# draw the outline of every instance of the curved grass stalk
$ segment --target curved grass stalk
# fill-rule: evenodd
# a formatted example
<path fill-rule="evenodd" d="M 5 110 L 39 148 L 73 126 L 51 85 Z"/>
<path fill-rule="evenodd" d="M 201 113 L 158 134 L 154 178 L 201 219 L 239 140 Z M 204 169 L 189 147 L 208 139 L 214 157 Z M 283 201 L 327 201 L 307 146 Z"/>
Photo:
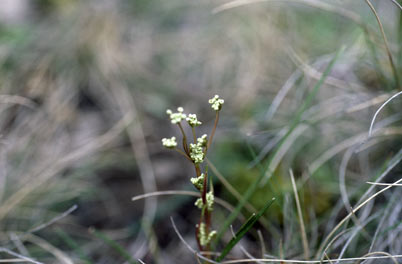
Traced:
<path fill-rule="evenodd" d="M 382 109 L 392 100 L 398 96 L 402 94 L 402 90 L 401 92 L 396 93 L 383 103 L 375 113 L 371 122 L 369 130 L 368 136 L 369 138 L 372 134 L 373 127 L 377 116 Z"/>
<path fill-rule="evenodd" d="M 372 195 L 363 202 L 361 203 L 356 207 L 345 217 L 341 220 L 338 224 L 330 233 L 322 243 L 317 252 L 316 257 L 317 258 L 319 258 L 322 254 L 323 250 L 325 246 L 328 242 L 329 240 L 344 223 L 348 220 L 359 210 L 365 205 L 377 196 L 382 193 L 394 186 L 393 184 L 398 184 L 402 182 L 402 178 L 391 184 L 393 185 L 388 186 Z"/>
<path fill-rule="evenodd" d="M 393 59 L 389 46 L 388 41 L 385 34 L 383 26 L 379 17 L 374 7 L 370 1 L 369 0 L 365 0 L 371 10 L 375 16 L 379 26 L 383 40 L 385 45 L 386 51 L 390 64 L 391 68 L 393 72 L 396 85 L 398 89 L 402 89 L 400 86 L 399 76 L 395 65 Z"/>

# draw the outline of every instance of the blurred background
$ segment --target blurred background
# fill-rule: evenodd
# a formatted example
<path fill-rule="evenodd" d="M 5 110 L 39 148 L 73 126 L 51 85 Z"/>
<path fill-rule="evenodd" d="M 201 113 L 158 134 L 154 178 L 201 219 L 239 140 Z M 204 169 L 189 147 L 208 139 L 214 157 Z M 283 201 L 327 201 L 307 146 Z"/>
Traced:
<path fill-rule="evenodd" d="M 375 111 L 389 98 L 402 89 L 402 21 L 400 1 L 383 0 L 371 1 L 381 22 L 387 42 L 385 42 L 376 17 L 366 2 L 349 0 L 236 1 L 229 4 L 225 1 L 143 0 L 124 1 L 30 0 L 1 0 L 0 5 L 0 141 L 0 259 L 27 257 L 45 263 L 137 263 L 137 258 L 147 263 L 196 263 L 194 256 L 180 241 L 171 224 L 170 215 L 187 242 L 195 248 L 194 229 L 200 213 L 194 206 L 194 197 L 182 195 L 155 196 L 133 202 L 132 197 L 146 193 L 170 190 L 195 191 L 189 180 L 195 174 L 191 164 L 178 154 L 162 148 L 161 137 L 179 136 L 179 130 L 171 124 L 165 111 L 182 105 L 186 112 L 196 113 L 203 124 L 199 133 L 210 133 L 215 116 L 207 101 L 217 93 L 225 99 L 215 139 L 208 156 L 216 196 L 234 206 L 250 184 L 269 168 L 273 173 L 253 195 L 243 213 L 245 218 L 275 196 L 277 201 L 254 230 L 241 243 L 251 254 L 260 257 L 262 246 L 268 255 L 292 258 L 302 254 L 293 194 L 289 173 L 290 167 L 295 172 L 312 252 L 326 235 L 371 186 L 365 182 L 376 180 L 387 167 L 392 169 L 381 182 L 394 182 L 401 174 L 400 159 L 402 126 L 401 97 L 394 98 L 378 115 L 371 138 L 366 136 Z M 402 220 L 401 188 L 393 188 L 369 204 L 360 217 L 366 231 L 351 243 L 344 256 L 361 256 L 369 251 L 386 251 L 393 254 L 402 253 Z M 336 52 L 343 48 L 343 52 L 311 103 L 306 100 Z M 215 230 L 230 212 L 218 203 L 213 216 Z M 283 144 L 279 144 L 304 104 L 308 107 L 301 114 L 301 120 Z M 340 256 L 343 239 L 333 247 L 332 256 Z M 245 253 L 236 247 L 229 257 L 242 258 Z M 236 230 L 244 220 L 240 218 L 233 224 Z"/>

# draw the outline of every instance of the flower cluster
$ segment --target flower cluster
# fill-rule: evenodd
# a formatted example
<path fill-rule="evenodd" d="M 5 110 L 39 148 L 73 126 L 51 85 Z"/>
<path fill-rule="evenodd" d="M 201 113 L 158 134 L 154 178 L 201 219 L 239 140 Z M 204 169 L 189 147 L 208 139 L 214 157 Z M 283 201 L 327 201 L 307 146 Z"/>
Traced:
<path fill-rule="evenodd" d="M 164 138 L 162 139 L 162 143 L 164 147 L 172 149 L 176 147 L 177 146 L 176 137 L 171 137 L 170 139 L 166 138 Z"/>
<path fill-rule="evenodd" d="M 201 137 L 197 138 L 197 145 L 201 147 L 206 147 L 207 145 L 208 140 L 207 138 L 207 134 L 203 134 Z"/>
<path fill-rule="evenodd" d="M 203 162 L 205 154 L 202 147 L 198 144 L 190 144 L 190 157 L 195 164 L 199 164 Z"/>
<path fill-rule="evenodd" d="M 206 208 L 209 212 L 213 211 L 214 197 L 214 195 L 212 191 L 211 191 L 206 194 Z M 203 202 L 202 198 L 198 198 L 195 203 L 195 204 L 199 209 L 203 209 L 205 206 Z"/>
<path fill-rule="evenodd" d="M 199 227 L 199 232 L 198 236 L 201 246 L 205 246 L 209 244 L 214 237 L 215 237 L 217 233 L 215 230 L 210 232 L 207 235 L 207 229 L 205 223 L 201 223 Z"/>
<path fill-rule="evenodd" d="M 203 163 L 205 155 L 204 148 L 205 147 L 207 146 L 207 135 L 205 134 L 201 137 L 197 138 L 197 143 L 195 144 L 190 144 L 190 157 L 195 164 Z"/>
<path fill-rule="evenodd" d="M 219 98 L 219 95 L 215 95 L 212 99 L 209 100 L 209 103 L 211 104 L 212 110 L 213 108 L 216 112 L 217 111 L 221 110 L 223 103 L 224 105 L 224 100 Z"/>
<path fill-rule="evenodd" d="M 194 178 L 194 177 L 190 179 L 190 180 L 195 187 L 199 190 L 202 191 L 203 187 L 204 180 L 205 178 L 205 174 L 203 173 L 201 173 L 201 175 L 197 177 Z"/>
<path fill-rule="evenodd" d="M 166 112 L 170 117 L 171 123 L 173 124 L 177 124 L 181 122 L 182 120 L 186 118 L 186 115 L 182 112 L 185 110 L 181 107 L 178 107 L 177 110 L 179 112 L 175 113 L 173 113 L 169 108 Z"/>
<path fill-rule="evenodd" d="M 186 120 L 191 127 L 195 127 L 200 125 L 202 124 L 197 118 L 196 114 L 189 114 L 186 119 Z"/>

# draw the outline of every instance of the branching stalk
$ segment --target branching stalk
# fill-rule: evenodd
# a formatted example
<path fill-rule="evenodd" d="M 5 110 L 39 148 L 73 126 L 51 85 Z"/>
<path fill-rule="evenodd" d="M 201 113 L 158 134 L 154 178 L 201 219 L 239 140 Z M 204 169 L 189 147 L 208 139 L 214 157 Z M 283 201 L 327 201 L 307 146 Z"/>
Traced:
<path fill-rule="evenodd" d="M 188 160 L 191 162 L 192 162 L 191 158 L 184 152 L 182 150 L 175 148 L 174 150 L 176 151 L 182 155 Z"/>
<path fill-rule="evenodd" d="M 189 157 L 189 150 L 187 142 L 187 138 L 182 126 L 181 125 L 179 122 L 178 124 L 177 124 L 180 129 L 181 132 L 183 137 L 183 143 L 182 141 L 184 151 L 186 152 Z"/>
<path fill-rule="evenodd" d="M 209 181 L 208 178 L 207 166 L 205 169 L 203 174 L 201 165 L 204 161 L 207 153 L 207 151 L 211 144 L 216 130 L 219 119 L 219 113 L 225 101 L 216 95 L 208 101 L 211 105 L 212 109 L 216 111 L 216 115 L 213 129 L 208 141 L 207 134 L 197 138 L 196 134 L 195 127 L 202 124 L 197 118 L 196 114 L 191 114 L 187 115 L 183 113 L 183 108 L 181 107 L 177 108 L 178 112 L 174 113 L 173 111 L 169 110 L 166 111 L 170 118 L 172 123 L 178 125 L 183 137 L 182 141 L 183 151 L 177 148 L 176 137 L 166 138 L 162 139 L 162 144 L 167 148 L 175 150 L 182 155 L 194 165 L 196 177 L 190 179 L 195 188 L 199 190 L 201 198 L 196 201 L 196 206 L 201 209 L 201 213 L 199 221 L 195 228 L 196 240 L 200 251 L 205 251 L 202 256 L 210 257 L 211 242 L 217 232 L 212 230 L 212 219 L 211 214 L 213 207 L 214 199 L 212 182 L 209 189 L 208 188 Z M 188 144 L 186 135 L 180 122 L 185 119 L 190 127 L 191 125 L 193 139 L 194 143 L 189 145 Z"/>

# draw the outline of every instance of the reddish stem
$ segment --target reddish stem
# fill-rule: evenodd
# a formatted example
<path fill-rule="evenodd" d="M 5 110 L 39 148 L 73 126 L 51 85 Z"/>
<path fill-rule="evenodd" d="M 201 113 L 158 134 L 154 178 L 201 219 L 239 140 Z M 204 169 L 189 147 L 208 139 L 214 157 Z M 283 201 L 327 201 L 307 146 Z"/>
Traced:
<path fill-rule="evenodd" d="M 192 131 L 194 143 L 195 145 L 197 143 L 196 134 L 195 129 L 196 128 L 192 127 Z"/>
<path fill-rule="evenodd" d="M 180 123 L 176 124 L 178 125 L 180 129 L 183 136 L 183 140 L 182 145 L 183 143 L 183 148 L 185 152 L 188 156 L 190 156 L 189 149 L 187 144 L 187 140 L 186 135 L 183 129 L 183 128 Z"/>
<path fill-rule="evenodd" d="M 207 199 L 206 201 L 207 187 L 207 177 L 208 179 L 207 173 L 204 177 L 203 183 L 203 187 L 201 195 L 202 196 L 203 204 L 206 205 Z"/>
<path fill-rule="evenodd" d="M 205 150 L 205 156 L 207 152 L 210 147 L 211 144 L 216 130 L 219 119 L 219 111 L 216 111 L 216 115 L 213 129 L 212 129 L 210 137 L 208 141 L 207 146 Z"/>
<path fill-rule="evenodd" d="M 182 155 L 191 162 L 193 162 L 189 156 L 188 157 L 187 153 L 184 152 L 179 149 L 175 148 L 174 150 L 176 151 Z"/>

